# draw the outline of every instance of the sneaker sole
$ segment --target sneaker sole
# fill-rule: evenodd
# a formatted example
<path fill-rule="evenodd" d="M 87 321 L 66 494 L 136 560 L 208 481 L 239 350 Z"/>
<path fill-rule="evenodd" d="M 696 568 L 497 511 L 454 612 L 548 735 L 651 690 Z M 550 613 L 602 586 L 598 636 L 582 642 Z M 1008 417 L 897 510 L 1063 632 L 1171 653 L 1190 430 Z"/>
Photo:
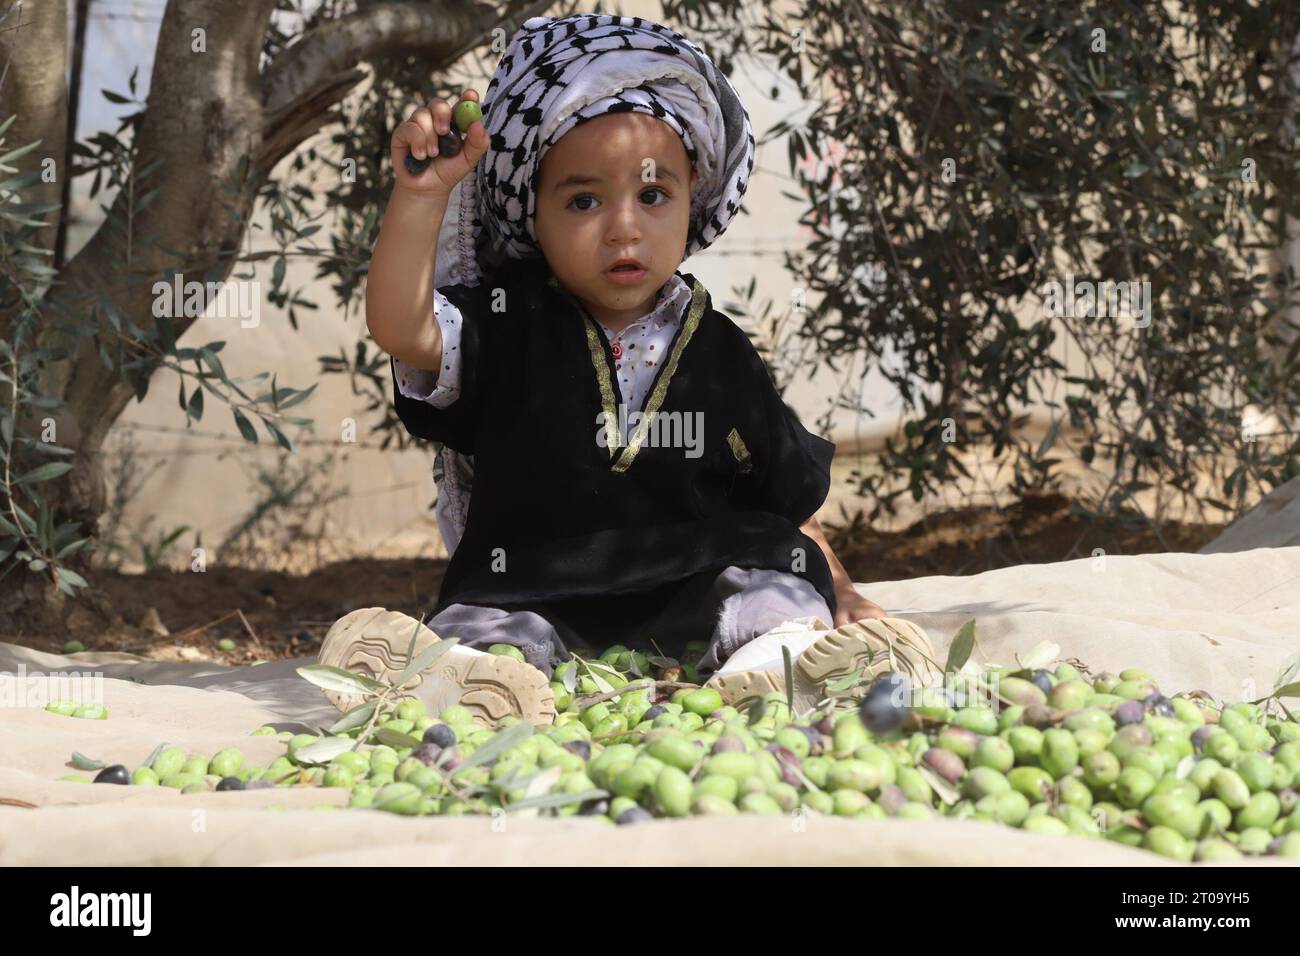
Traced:
<path fill-rule="evenodd" d="M 867 680 L 844 695 L 854 700 L 864 695 L 871 679 L 895 668 L 917 681 L 934 672 L 941 672 L 931 640 L 920 627 L 909 621 L 897 618 L 873 619 L 852 623 L 828 632 L 803 651 L 793 663 L 795 712 L 802 714 L 810 711 L 824 696 L 824 683 L 862 670 Z M 769 693 L 786 693 L 784 672 L 779 670 L 754 670 L 718 675 L 707 683 L 718 690 L 725 702 L 740 709 Z M 896 668 L 891 664 L 889 650 L 892 646 Z"/>
<path fill-rule="evenodd" d="M 431 717 L 456 704 L 464 706 L 484 723 L 492 724 L 509 715 L 536 724 L 552 723 L 557 714 L 553 693 L 543 672 L 529 664 L 501 655 L 446 653 L 404 695 L 422 700 Z M 375 607 L 356 610 L 336 621 L 324 638 L 318 662 L 360 673 L 378 680 L 392 680 L 403 670 L 412 635 L 416 634 L 415 653 L 441 638 L 414 618 L 401 612 Z M 324 691 L 326 698 L 342 712 L 362 703 L 361 696 L 334 691 Z"/>

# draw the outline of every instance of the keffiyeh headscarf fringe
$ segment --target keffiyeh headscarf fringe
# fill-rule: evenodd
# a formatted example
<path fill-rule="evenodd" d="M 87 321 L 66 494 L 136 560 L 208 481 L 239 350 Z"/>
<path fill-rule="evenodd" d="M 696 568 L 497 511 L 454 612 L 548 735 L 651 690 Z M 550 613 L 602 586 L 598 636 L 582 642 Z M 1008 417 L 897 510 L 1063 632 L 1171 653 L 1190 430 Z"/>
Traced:
<path fill-rule="evenodd" d="M 608 113 L 638 111 L 657 117 L 678 133 L 699 179 L 692 199 L 686 258 L 712 245 L 738 214 L 754 163 L 755 143 L 748 115 L 732 84 L 698 46 L 666 26 L 643 18 L 600 14 L 577 14 L 561 18 L 533 17 L 523 23 L 500 60 L 481 105 L 490 146 L 473 171 L 455 186 L 439 235 L 435 285 L 480 285 L 506 260 L 541 256 L 534 232 L 536 189 L 545 152 L 575 125 Z M 433 475 L 440 486 L 436 516 L 450 555 L 460 540 L 468 501 L 473 462 L 445 447 L 439 448 Z"/>

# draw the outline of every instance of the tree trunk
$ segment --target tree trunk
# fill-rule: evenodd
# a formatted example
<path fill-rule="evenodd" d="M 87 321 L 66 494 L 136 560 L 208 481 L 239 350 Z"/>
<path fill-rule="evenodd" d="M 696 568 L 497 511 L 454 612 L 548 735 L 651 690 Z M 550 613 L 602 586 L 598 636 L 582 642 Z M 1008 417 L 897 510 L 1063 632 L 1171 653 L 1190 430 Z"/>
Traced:
<path fill-rule="evenodd" d="M 40 346 L 68 348 L 69 359 L 47 363 L 42 371 L 41 393 L 63 398 L 66 407 L 53 415 L 56 443 L 76 450 L 72 472 L 41 487 L 41 493 L 55 506 L 56 522 L 77 520 L 92 537 L 107 503 L 101 450 L 109 430 L 136 393 L 136 386 L 102 364 L 95 336 L 71 336 L 55 327 L 60 317 L 85 323 L 94 310 L 102 337 L 110 343 L 114 332 L 96 303 L 108 299 L 133 327 L 152 328 L 153 283 L 180 274 L 180 281 L 223 282 L 231 273 L 247 227 L 258 186 L 279 160 L 336 116 L 330 112 L 366 75 L 357 65 L 374 56 L 401 50 L 422 52 L 433 67 L 454 61 L 496 26 L 512 31 L 517 23 L 544 11 L 550 0 L 517 0 L 499 18 L 490 7 L 466 0 L 368 3 L 353 15 L 317 27 L 259 72 L 263 42 L 277 0 L 169 0 L 160 27 L 147 104 L 136 136 L 135 170 L 159 164 L 148 181 L 118 190 L 105 223 L 63 268 L 42 302 Z M 42 157 L 53 157 L 61 175 L 65 155 L 67 28 L 66 2 L 54 0 L 20 8 L 24 22 L 14 31 L 15 13 L 0 29 L 10 68 L 0 101 L 4 115 L 20 114 L 7 137 L 8 149 L 41 138 L 42 147 L 22 158 L 23 169 L 38 168 Z M 23 605 L 33 604 L 32 586 L 18 579 L 38 577 L 20 567 L 0 581 L 0 593 L 21 591 Z M 44 605 L 27 624 L 48 627 L 50 614 L 61 614 L 64 603 L 48 577 Z M 31 194 L 31 201 L 60 201 L 58 180 Z M 182 315 L 169 320 L 177 341 L 194 320 Z M 157 186 L 161 191 L 148 207 L 137 210 L 138 197 Z M 15 427 L 34 435 L 41 425 L 35 415 Z M 242 160 L 247 163 L 247 179 L 232 191 Z M 41 244 L 53 249 L 57 226 L 51 225 Z M 6 317 L 0 314 L 0 336 L 10 334 Z"/>

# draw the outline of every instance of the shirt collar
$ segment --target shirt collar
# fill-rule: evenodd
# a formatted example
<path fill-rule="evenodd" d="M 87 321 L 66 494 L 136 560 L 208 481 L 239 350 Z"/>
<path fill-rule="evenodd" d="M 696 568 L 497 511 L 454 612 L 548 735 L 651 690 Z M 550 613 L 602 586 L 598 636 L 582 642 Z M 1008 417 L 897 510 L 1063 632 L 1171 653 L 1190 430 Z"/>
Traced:
<path fill-rule="evenodd" d="M 657 294 L 656 303 L 652 310 L 644 316 L 631 323 L 617 334 L 621 335 L 631 328 L 650 322 L 657 328 L 670 327 L 679 323 L 692 296 L 692 288 L 675 272 L 664 284 Z M 602 323 L 598 323 L 608 336 L 615 335 Z"/>

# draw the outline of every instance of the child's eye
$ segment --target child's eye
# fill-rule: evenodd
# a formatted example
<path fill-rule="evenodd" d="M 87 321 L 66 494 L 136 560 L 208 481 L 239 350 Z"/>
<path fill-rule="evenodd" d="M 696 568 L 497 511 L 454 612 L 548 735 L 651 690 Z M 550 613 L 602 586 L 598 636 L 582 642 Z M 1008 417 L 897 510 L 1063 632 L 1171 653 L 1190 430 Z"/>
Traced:
<path fill-rule="evenodd" d="M 594 206 L 577 206 L 576 204 L 583 200 L 591 200 L 595 201 L 596 197 L 591 194 L 579 194 L 570 200 L 568 207 L 576 209 L 578 211 L 590 211 Z M 644 199 L 646 195 L 657 193 L 663 196 L 664 202 L 671 198 L 666 191 L 658 187 L 651 187 L 641 191 L 639 198 Z M 652 201 L 646 204 L 654 206 L 662 205 L 665 203 Z"/>

